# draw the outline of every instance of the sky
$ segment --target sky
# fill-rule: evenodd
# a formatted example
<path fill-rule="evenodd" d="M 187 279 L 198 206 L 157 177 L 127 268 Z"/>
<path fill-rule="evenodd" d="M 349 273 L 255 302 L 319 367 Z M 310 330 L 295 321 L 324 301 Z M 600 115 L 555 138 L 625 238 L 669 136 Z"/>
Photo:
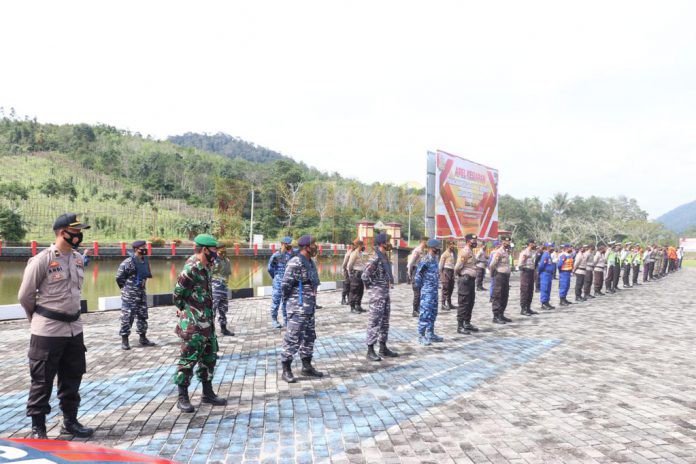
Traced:
<path fill-rule="evenodd" d="M 499 169 L 501 194 L 547 199 L 559 191 L 573 195 L 626 196 L 634 198 L 653 218 L 696 198 L 696 2 L 684 1 L 522 1 L 273 1 L 47 1 L 15 0 L 0 2 L 0 106 L 52 123 L 104 123 L 159 138 L 186 132 L 224 132 L 280 152 L 312 166 L 368 182 L 425 182 L 426 151 L 440 149 Z"/>

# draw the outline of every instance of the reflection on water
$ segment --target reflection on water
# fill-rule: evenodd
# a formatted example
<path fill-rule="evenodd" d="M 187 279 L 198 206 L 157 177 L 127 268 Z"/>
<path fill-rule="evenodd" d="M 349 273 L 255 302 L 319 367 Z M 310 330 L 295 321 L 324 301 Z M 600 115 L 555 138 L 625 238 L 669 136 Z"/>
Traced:
<path fill-rule="evenodd" d="M 82 294 L 84 299 L 88 299 L 88 306 L 90 310 L 97 309 L 97 297 L 114 296 L 121 295 L 115 280 L 115 275 L 121 260 L 103 260 L 101 261 L 92 261 L 86 270 Z M 263 259 L 241 258 L 232 258 L 232 274 L 229 281 L 230 288 L 234 289 L 267 286 L 272 284 L 272 280 L 266 270 L 267 261 Z M 178 275 L 184 263 L 183 258 L 174 260 L 151 260 L 151 267 L 153 278 L 148 280 L 147 287 L 148 293 L 155 294 L 172 292 Z M 11 262 L 5 261 L 0 263 L 0 304 L 17 304 L 17 297 L 25 262 Z M 341 258 L 321 258 L 318 265 L 321 281 L 332 281 L 342 279 L 340 271 Z"/>

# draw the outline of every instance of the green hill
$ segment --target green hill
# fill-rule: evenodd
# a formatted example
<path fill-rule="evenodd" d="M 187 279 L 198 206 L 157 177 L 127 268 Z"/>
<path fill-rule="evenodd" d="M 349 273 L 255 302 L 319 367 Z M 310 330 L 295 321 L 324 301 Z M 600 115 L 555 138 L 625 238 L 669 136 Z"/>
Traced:
<path fill-rule="evenodd" d="M 657 220 L 671 230 L 677 233 L 683 232 L 688 229 L 696 228 L 696 200 L 689 203 L 684 204 L 660 216 Z"/>
<path fill-rule="evenodd" d="M 50 226 L 57 213 L 75 211 L 88 218 L 95 226 L 90 232 L 89 239 L 117 241 L 141 237 L 184 238 L 203 230 L 210 230 L 223 238 L 238 241 L 248 237 L 251 212 L 251 190 L 255 192 L 254 232 L 273 239 L 286 234 L 312 233 L 322 240 L 347 242 L 355 236 L 355 221 L 365 218 L 377 220 L 407 222 L 406 203 L 416 203 L 413 213 L 414 238 L 423 227 L 422 192 L 388 184 L 365 184 L 333 174 L 323 173 L 270 150 L 221 134 L 212 137 L 218 142 L 205 143 L 201 135 L 189 134 L 175 140 L 188 143 L 195 139 L 205 148 L 221 150 L 225 153 L 211 153 L 197 148 L 180 146 L 168 141 L 158 141 L 105 125 L 42 124 L 29 118 L 1 117 L 0 122 L 0 157 L 5 173 L 0 183 L 0 235 L 15 227 L 8 212 L 16 211 L 28 222 L 25 239 L 52 240 Z M 237 147 L 241 152 L 235 152 L 229 147 Z"/>

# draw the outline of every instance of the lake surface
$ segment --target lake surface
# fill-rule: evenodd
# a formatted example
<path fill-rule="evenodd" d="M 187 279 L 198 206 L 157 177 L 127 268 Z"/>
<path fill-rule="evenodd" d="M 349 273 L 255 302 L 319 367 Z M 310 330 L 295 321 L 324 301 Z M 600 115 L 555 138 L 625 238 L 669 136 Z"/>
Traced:
<path fill-rule="evenodd" d="M 85 272 L 82 297 L 87 300 L 89 310 L 96 310 L 98 306 L 97 302 L 99 297 L 114 296 L 120 295 L 120 291 L 115 281 L 116 272 L 121 260 L 110 260 L 91 261 Z M 229 281 L 230 288 L 253 288 L 272 285 L 272 280 L 267 271 L 267 259 L 257 259 L 242 257 L 235 257 L 231 259 L 232 265 L 232 274 Z M 183 267 L 185 259 L 161 260 L 150 260 L 153 278 L 148 280 L 147 287 L 147 292 L 151 294 L 172 293 L 177 277 Z M 26 262 L 18 262 L 2 261 L 0 265 L 0 305 L 17 303 L 17 297 L 22 275 Z M 319 265 L 320 277 L 322 281 L 342 280 L 343 276 L 340 267 L 342 262 L 341 258 L 319 258 Z"/>

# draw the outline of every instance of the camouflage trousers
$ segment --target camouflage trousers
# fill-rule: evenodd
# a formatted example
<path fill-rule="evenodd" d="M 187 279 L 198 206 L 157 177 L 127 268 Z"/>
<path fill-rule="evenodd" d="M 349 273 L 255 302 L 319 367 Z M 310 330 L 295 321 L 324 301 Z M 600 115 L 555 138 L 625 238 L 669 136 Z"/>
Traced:
<path fill-rule="evenodd" d="M 177 365 L 177 371 L 173 380 L 176 385 L 188 387 L 193 376 L 193 369 L 197 364 L 196 374 L 197 378 L 202 382 L 213 380 L 214 369 L 216 364 L 218 346 L 216 337 L 214 332 L 210 338 L 206 337 L 199 333 L 194 333 L 189 340 L 182 340 L 180 348 L 180 356 Z"/>
<path fill-rule="evenodd" d="M 435 322 L 438 312 L 438 288 L 436 287 L 433 289 L 423 287 L 420 292 L 418 331 L 419 335 L 433 334 Z"/>
<path fill-rule="evenodd" d="M 122 298 L 121 321 L 119 336 L 129 336 L 133 323 L 137 318 L 136 329 L 138 334 L 146 334 L 148 329 L 148 315 L 147 298 L 145 290 L 141 288 L 136 288 L 129 286 L 122 288 Z"/>
<path fill-rule="evenodd" d="M 288 321 L 283 343 L 283 351 L 281 357 L 283 362 L 293 359 L 294 355 L 299 351 L 300 359 L 313 356 L 314 343 L 316 339 L 314 310 L 309 310 L 300 306 L 299 308 L 292 308 L 288 316 Z"/>
<path fill-rule="evenodd" d="M 271 309 L 271 316 L 272 320 L 277 321 L 279 308 L 282 309 L 283 320 L 287 322 L 287 308 L 286 310 L 287 303 L 282 297 L 281 285 L 282 281 L 282 275 L 278 276 L 278 274 L 273 280 L 272 300 Z"/>
<path fill-rule="evenodd" d="M 212 279 L 213 301 L 213 313 L 217 315 L 218 321 L 220 325 L 227 325 L 228 299 L 228 287 L 225 281 L 217 279 Z"/>
<path fill-rule="evenodd" d="M 373 345 L 377 342 L 386 343 L 388 338 L 390 311 L 390 301 L 389 288 L 376 286 L 369 289 L 369 315 L 366 341 L 367 345 Z"/>

